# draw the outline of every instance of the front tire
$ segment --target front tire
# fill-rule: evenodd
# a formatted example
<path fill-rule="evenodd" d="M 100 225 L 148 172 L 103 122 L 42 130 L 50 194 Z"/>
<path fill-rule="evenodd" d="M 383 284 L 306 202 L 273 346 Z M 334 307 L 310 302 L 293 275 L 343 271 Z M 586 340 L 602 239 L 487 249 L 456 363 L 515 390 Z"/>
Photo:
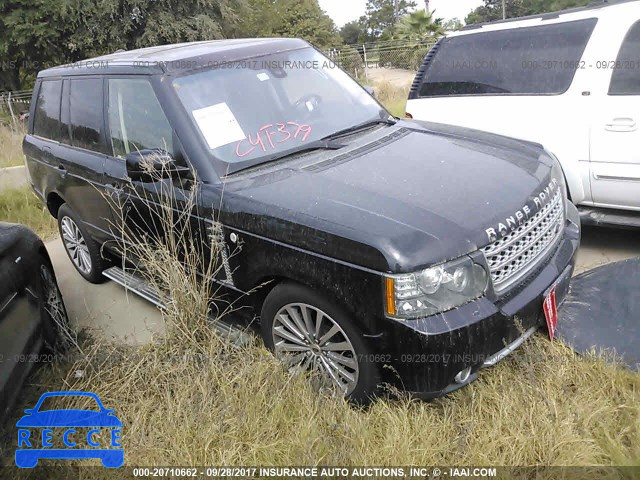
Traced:
<path fill-rule="evenodd" d="M 290 369 L 305 369 L 317 374 L 325 381 L 342 392 L 347 399 L 355 403 L 368 403 L 378 392 L 380 378 L 378 366 L 349 314 L 341 308 L 307 287 L 298 284 L 285 282 L 278 285 L 269 293 L 262 307 L 261 318 L 262 336 L 266 346 Z"/>
<path fill-rule="evenodd" d="M 68 333 L 69 324 L 67 311 L 53 271 L 48 261 L 43 258 L 40 264 L 40 278 L 41 286 L 40 290 L 41 300 L 40 305 L 42 326 L 44 334 L 45 349 L 50 352 L 64 351 L 67 347 Z"/>
<path fill-rule="evenodd" d="M 102 257 L 99 245 L 88 234 L 80 222 L 78 217 L 66 203 L 60 207 L 58 214 L 58 224 L 61 237 L 66 252 L 76 270 L 88 281 L 95 284 L 104 283 L 107 279 L 102 274 L 106 267 L 106 260 Z"/>

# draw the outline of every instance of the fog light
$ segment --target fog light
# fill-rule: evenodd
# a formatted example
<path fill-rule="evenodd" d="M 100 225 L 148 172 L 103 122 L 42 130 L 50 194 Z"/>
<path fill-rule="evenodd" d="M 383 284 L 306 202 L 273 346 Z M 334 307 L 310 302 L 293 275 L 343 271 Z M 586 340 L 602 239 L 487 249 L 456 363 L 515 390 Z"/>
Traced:
<path fill-rule="evenodd" d="M 469 378 L 471 373 L 471 367 L 468 367 L 464 369 L 457 373 L 454 379 L 456 383 L 461 384 L 465 383 Z"/>

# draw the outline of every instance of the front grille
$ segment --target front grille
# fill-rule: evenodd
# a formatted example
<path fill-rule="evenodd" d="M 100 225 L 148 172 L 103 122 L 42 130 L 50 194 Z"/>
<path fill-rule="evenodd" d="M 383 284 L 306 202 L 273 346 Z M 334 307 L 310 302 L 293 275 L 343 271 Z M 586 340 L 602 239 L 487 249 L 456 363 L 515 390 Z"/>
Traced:
<path fill-rule="evenodd" d="M 527 274 L 541 261 L 544 256 L 556 243 L 561 234 L 564 221 L 564 209 L 562 193 L 560 188 L 551 201 L 547 204 L 531 218 L 515 230 L 497 241 L 487 246 L 482 249 L 488 263 L 495 292 L 501 293 Z"/>

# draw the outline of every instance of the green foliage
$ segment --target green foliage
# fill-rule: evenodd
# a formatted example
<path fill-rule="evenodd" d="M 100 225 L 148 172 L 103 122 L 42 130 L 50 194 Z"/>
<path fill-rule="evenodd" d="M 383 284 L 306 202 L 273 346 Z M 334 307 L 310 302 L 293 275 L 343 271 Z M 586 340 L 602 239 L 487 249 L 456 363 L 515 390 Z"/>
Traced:
<path fill-rule="evenodd" d="M 395 38 L 406 41 L 421 42 L 432 40 L 444 33 L 443 24 L 443 18 L 433 18 L 433 12 L 428 13 L 424 10 L 419 10 L 410 13 L 402 17 L 398 23 L 396 29 Z"/>
<path fill-rule="evenodd" d="M 446 32 L 450 32 L 459 30 L 463 28 L 464 24 L 460 19 L 456 17 L 457 18 L 452 18 L 444 22 L 442 26 L 444 31 Z"/>
<path fill-rule="evenodd" d="M 131 49 L 163 44 L 224 38 L 237 18 L 236 12 L 241 4 L 236 0 L 137 0 L 133 1 L 119 0 L 73 0 L 78 14 L 74 20 L 74 31 L 68 40 L 68 48 L 73 52 L 82 52 L 82 57 L 97 55 L 121 49 Z"/>
<path fill-rule="evenodd" d="M 240 31 L 244 36 L 267 37 L 300 37 L 321 48 L 335 47 L 343 44 L 332 20 L 320 7 L 317 0 L 248 0 L 247 14 L 243 17 Z"/>
<path fill-rule="evenodd" d="M 69 19 L 74 13 L 69 2 L 65 0 L 16 0 L 4 2 L 0 8 L 0 57 L 2 61 L 0 72 L 0 90 L 16 90 L 20 89 L 26 77 L 34 72 L 51 64 L 61 63 L 67 59 L 67 53 L 64 46 L 64 39 L 70 34 L 71 30 Z"/>
<path fill-rule="evenodd" d="M 339 33 L 342 40 L 346 45 L 351 45 L 359 43 L 363 43 L 367 41 L 367 34 L 366 29 L 358 20 L 352 21 L 346 24 L 341 28 Z"/>
<path fill-rule="evenodd" d="M 57 233 L 57 224 L 47 209 L 29 188 L 11 188 L 0 191 L 0 219 L 5 222 L 27 225 L 45 241 L 55 237 Z"/>
<path fill-rule="evenodd" d="M 592 0 L 506 0 L 506 18 L 512 18 L 549 12 L 587 5 Z M 503 13 L 502 0 L 485 0 L 484 5 L 477 8 L 468 15 L 465 20 L 467 24 L 486 22 L 502 19 Z"/>
<path fill-rule="evenodd" d="M 238 15 L 244 0 L 15 0 L 5 1 L 0 10 L 0 55 L 5 61 L 0 72 L 0 89 L 16 90 L 30 87 L 35 73 L 43 68 L 67 62 L 72 62 L 122 49 L 130 49 L 169 43 L 223 38 L 235 33 Z"/>
<path fill-rule="evenodd" d="M 400 18 L 408 14 L 412 8 L 417 4 L 412 0 L 368 0 L 366 7 L 366 15 L 360 19 L 365 26 L 369 35 L 373 39 L 380 38 L 386 30 L 391 33 L 396 24 Z"/>

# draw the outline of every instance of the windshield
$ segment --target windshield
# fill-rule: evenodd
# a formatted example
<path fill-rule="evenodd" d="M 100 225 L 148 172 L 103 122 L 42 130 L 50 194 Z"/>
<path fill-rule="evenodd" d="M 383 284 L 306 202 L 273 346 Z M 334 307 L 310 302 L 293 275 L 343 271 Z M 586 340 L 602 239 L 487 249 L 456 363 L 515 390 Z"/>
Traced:
<path fill-rule="evenodd" d="M 300 149 L 336 133 L 357 125 L 389 119 L 389 114 L 345 72 L 313 48 L 312 47 L 221 65 L 216 68 L 179 77 L 173 81 L 173 88 L 215 158 L 225 162 L 225 169 L 230 173 L 269 161 Z"/>

